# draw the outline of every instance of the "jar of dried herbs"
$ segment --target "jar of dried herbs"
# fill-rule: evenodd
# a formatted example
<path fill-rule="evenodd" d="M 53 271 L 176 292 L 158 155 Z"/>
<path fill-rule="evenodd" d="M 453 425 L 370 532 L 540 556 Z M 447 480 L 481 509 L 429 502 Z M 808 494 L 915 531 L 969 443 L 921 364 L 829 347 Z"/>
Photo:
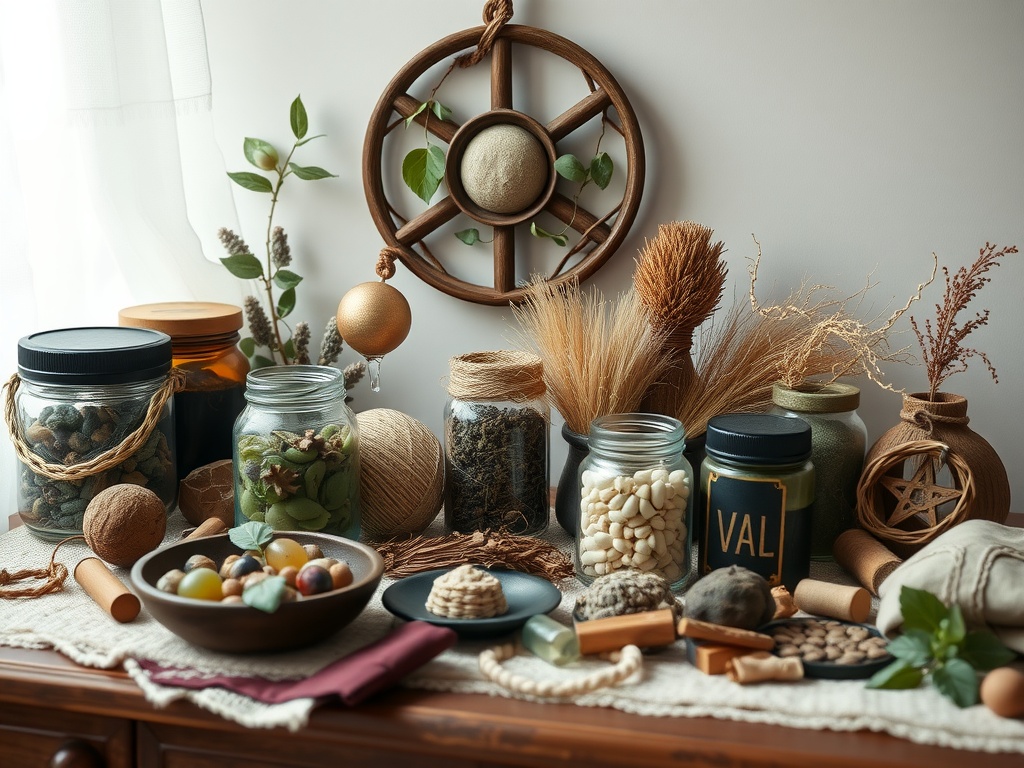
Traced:
<path fill-rule="evenodd" d="M 589 437 L 589 453 L 579 466 L 579 518 L 574 553 L 577 577 L 586 584 L 598 577 L 622 570 L 635 570 L 660 574 L 674 590 L 683 588 L 690 572 L 691 557 L 690 514 L 692 502 L 692 468 L 683 456 L 685 445 L 684 428 L 678 419 L 658 414 L 626 413 L 599 417 L 592 422 Z"/>
<path fill-rule="evenodd" d="M 28 529 L 41 538 L 55 540 L 82 533 L 83 514 L 90 500 L 103 489 L 120 482 L 144 486 L 156 492 L 168 512 L 174 509 L 177 493 L 174 447 L 175 441 L 172 397 L 181 380 L 171 372 L 171 340 L 165 333 L 139 328 L 95 327 L 46 331 L 22 338 L 18 345 L 18 373 L 8 384 L 5 416 L 19 462 L 17 497 L 18 513 Z"/>
<path fill-rule="evenodd" d="M 246 378 L 246 404 L 233 429 L 235 516 L 236 525 L 255 520 L 266 523 L 277 530 L 314 531 L 328 533 L 356 540 L 360 534 L 358 430 L 354 415 L 345 402 L 344 374 L 332 367 L 309 365 L 270 366 L 250 372 Z"/>
<path fill-rule="evenodd" d="M 173 366 L 183 374 L 183 387 L 174 396 L 177 471 L 180 480 L 196 468 L 215 461 L 232 457 L 232 427 L 245 405 L 245 378 L 250 369 L 249 362 L 238 346 L 243 319 L 242 308 L 229 304 L 202 302 L 165 302 L 128 307 L 119 311 L 119 325 L 150 328 L 169 334 L 172 342 Z"/>
<path fill-rule="evenodd" d="M 815 470 L 815 496 L 812 509 L 811 559 L 831 561 L 834 542 L 842 532 L 856 526 L 856 493 L 866 453 L 867 428 L 857 412 L 860 399 L 860 389 L 850 384 L 836 382 L 828 384 L 807 383 L 793 388 L 777 383 L 773 387 L 774 414 L 801 418 L 811 426 L 812 460 Z"/>
<path fill-rule="evenodd" d="M 542 399 L 545 389 L 542 363 L 536 356 L 523 352 L 505 350 L 472 353 L 451 358 L 447 401 L 444 412 L 445 482 L 445 524 L 450 531 L 467 532 L 489 529 L 532 535 L 545 531 L 549 518 L 549 408 Z"/>

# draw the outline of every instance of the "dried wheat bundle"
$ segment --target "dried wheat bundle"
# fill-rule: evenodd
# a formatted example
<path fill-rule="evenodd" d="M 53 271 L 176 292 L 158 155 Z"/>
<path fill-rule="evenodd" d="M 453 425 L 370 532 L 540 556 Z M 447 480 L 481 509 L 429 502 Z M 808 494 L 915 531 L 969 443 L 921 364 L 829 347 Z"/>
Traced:
<path fill-rule="evenodd" d="M 662 354 L 663 334 L 654 330 L 635 292 L 631 290 L 618 296 L 616 301 L 606 300 L 595 288 L 585 294 L 575 280 L 556 285 L 536 280 L 527 287 L 523 303 L 512 308 L 521 330 L 520 342 L 534 350 L 543 361 L 547 400 L 562 416 L 569 428 L 579 434 L 588 434 L 593 419 L 602 415 L 637 411 L 646 390 L 665 373 L 668 362 Z"/>

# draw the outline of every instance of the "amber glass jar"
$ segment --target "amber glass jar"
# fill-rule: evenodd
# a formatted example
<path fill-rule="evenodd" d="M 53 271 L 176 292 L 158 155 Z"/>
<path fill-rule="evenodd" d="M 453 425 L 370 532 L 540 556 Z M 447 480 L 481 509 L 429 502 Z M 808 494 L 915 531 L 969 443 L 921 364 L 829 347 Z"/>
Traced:
<path fill-rule="evenodd" d="M 232 459 L 232 427 L 245 405 L 245 380 L 250 367 L 247 359 L 237 346 L 243 321 L 242 308 L 229 304 L 198 302 L 166 302 L 129 307 L 119 311 L 119 325 L 124 326 L 143 327 L 161 331 L 171 337 L 173 366 L 185 374 L 185 388 L 174 395 L 176 425 L 178 478 L 183 478 L 195 468 L 222 459 Z"/>

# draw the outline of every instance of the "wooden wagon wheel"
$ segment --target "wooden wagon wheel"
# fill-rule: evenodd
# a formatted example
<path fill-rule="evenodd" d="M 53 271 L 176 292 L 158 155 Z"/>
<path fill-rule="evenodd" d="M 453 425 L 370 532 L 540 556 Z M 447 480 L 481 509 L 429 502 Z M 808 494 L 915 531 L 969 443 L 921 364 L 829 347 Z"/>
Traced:
<path fill-rule="evenodd" d="M 408 221 L 403 220 L 384 195 L 382 160 L 385 138 L 423 103 L 408 93 L 417 79 L 433 66 L 455 54 L 477 45 L 487 27 L 481 26 L 455 33 L 426 48 L 399 71 L 380 97 L 368 124 L 363 153 L 363 178 L 366 197 L 373 220 L 385 241 L 399 252 L 402 263 L 425 282 L 454 297 L 478 303 L 496 305 L 521 301 L 524 290 L 515 286 L 515 228 L 545 210 L 581 235 L 548 278 L 551 283 L 588 277 L 607 261 L 624 239 L 635 218 L 642 193 L 645 169 L 644 149 L 638 121 L 622 89 L 602 63 L 574 43 L 548 31 L 528 26 L 505 24 L 496 35 L 491 50 L 491 109 L 461 125 L 422 112 L 413 119 L 449 146 L 445 177 L 448 195 Z M 555 175 L 552 169 L 543 193 L 525 210 L 512 214 L 496 214 L 477 207 L 464 195 L 456 170 L 467 141 L 484 127 L 501 123 L 518 125 L 535 136 L 553 163 L 556 143 L 602 114 L 623 138 L 627 161 L 627 175 L 622 201 L 600 217 L 555 191 Z M 545 125 L 512 108 L 512 71 L 513 45 L 536 47 L 564 59 L 582 71 L 591 93 Z M 449 274 L 423 245 L 422 239 L 461 213 L 493 228 L 494 285 L 490 286 L 469 283 Z M 592 245 L 572 267 L 561 271 L 568 259 Z M 607 115 L 613 107 L 619 122 Z M 413 248 L 419 243 L 424 254 Z"/>

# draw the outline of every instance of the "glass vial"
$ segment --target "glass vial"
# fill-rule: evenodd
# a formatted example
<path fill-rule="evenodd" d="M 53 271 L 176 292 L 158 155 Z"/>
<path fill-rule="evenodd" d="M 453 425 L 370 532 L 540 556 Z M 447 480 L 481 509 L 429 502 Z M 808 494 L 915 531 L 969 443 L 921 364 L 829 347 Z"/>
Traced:
<path fill-rule="evenodd" d="M 171 336 L 173 366 L 184 375 L 184 388 L 175 394 L 176 454 L 179 480 L 198 467 L 232 457 L 232 427 L 245 405 L 245 380 L 250 368 L 248 360 L 238 347 L 243 319 L 242 308 L 229 304 L 198 302 L 165 302 L 124 308 L 119 313 L 119 325 L 151 328 Z"/>
<path fill-rule="evenodd" d="M 529 651 L 550 664 L 561 666 L 580 659 L 579 643 L 575 632 L 547 615 L 540 614 L 531 617 L 523 626 L 521 638 L 523 646 Z"/>
<path fill-rule="evenodd" d="M 492 351 L 467 354 L 451 358 L 447 400 L 444 412 L 445 484 L 445 524 L 449 530 L 463 533 L 489 529 L 534 536 L 546 530 L 549 519 L 549 408 L 542 398 L 545 391 L 542 363 L 536 356 L 516 351 Z"/>
<path fill-rule="evenodd" d="M 690 572 L 690 523 L 692 470 L 683 456 L 685 445 L 683 425 L 676 419 L 658 414 L 628 413 L 601 417 L 592 421 L 589 440 L 590 453 L 581 463 L 579 478 L 580 524 L 576 532 L 574 559 L 578 579 L 589 584 L 598 576 L 624 569 L 656 572 L 663 576 L 675 591 L 683 587 Z"/>
<path fill-rule="evenodd" d="M 762 575 L 773 586 L 782 584 L 794 592 L 797 583 L 809 573 L 811 530 L 811 510 L 814 499 L 814 470 L 811 460 L 811 427 L 801 419 L 768 414 L 733 413 L 716 416 L 709 421 L 706 436 L 706 455 L 701 470 L 703 532 L 700 544 L 700 566 L 702 574 L 730 565 L 742 566 Z"/>
<path fill-rule="evenodd" d="M 773 388 L 774 413 L 789 417 L 799 417 L 811 426 L 812 453 L 811 458 L 815 471 L 815 497 L 812 508 L 811 560 L 831 561 L 834 542 L 841 533 L 856 526 L 856 490 L 863 467 L 867 440 L 867 429 L 857 410 L 860 400 L 860 390 L 856 386 L 836 382 L 825 385 L 810 383 L 793 388 L 776 383 Z"/>
<path fill-rule="evenodd" d="M 154 425 L 146 426 L 148 408 L 166 391 L 171 363 L 171 340 L 165 334 L 141 328 L 94 327 L 46 331 L 22 338 L 17 346 L 20 382 L 14 397 L 14 421 L 8 420 L 12 438 L 46 467 L 19 460 L 17 502 L 19 515 L 28 529 L 41 538 L 56 540 L 82 533 L 83 514 L 90 500 L 102 490 L 117 483 L 141 484 L 157 493 L 169 513 L 175 506 L 178 488 L 175 464 L 174 416 L 171 397 L 167 398 Z M 133 434 L 142 439 L 140 447 L 116 460 L 97 458 L 111 450 L 115 455 Z M 83 469 L 93 463 L 95 470 Z"/>
<path fill-rule="evenodd" d="M 267 523 L 276 530 L 316 531 L 358 540 L 360 533 L 358 433 L 354 415 L 345 402 L 344 374 L 332 367 L 307 365 L 265 367 L 248 373 L 245 393 L 247 404 L 234 426 L 235 520 L 237 525 L 253 520 Z"/>

